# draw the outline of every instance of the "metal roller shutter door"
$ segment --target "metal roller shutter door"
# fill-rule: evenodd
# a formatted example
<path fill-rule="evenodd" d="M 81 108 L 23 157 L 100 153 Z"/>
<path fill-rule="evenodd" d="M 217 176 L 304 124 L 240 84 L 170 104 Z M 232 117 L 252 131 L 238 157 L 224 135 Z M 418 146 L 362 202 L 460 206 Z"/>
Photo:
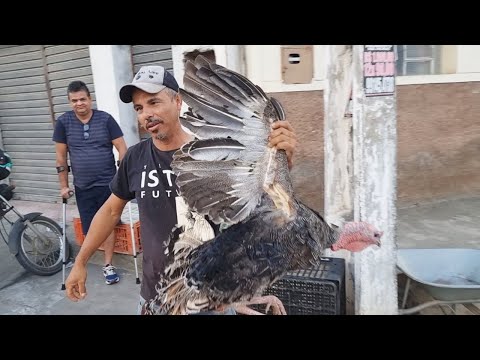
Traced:
<path fill-rule="evenodd" d="M 13 45 L 0 47 L 0 124 L 4 150 L 12 156 L 13 166 L 10 182 L 16 185 L 14 198 L 23 200 L 52 201 L 58 196 L 58 180 L 55 170 L 55 147 L 51 140 L 53 127 L 45 75 L 44 49 L 42 45 L 31 45 L 17 46 Z"/>
<path fill-rule="evenodd" d="M 54 119 L 70 108 L 67 101 L 66 88 L 70 81 L 78 79 L 84 81 L 89 87 L 94 98 L 94 92 L 88 45 L 14 45 L 0 47 L 0 130 L 4 149 L 12 156 L 14 166 L 9 180 L 16 185 L 14 199 L 48 202 L 60 202 L 58 178 L 55 168 L 55 145 L 52 139 Z"/>

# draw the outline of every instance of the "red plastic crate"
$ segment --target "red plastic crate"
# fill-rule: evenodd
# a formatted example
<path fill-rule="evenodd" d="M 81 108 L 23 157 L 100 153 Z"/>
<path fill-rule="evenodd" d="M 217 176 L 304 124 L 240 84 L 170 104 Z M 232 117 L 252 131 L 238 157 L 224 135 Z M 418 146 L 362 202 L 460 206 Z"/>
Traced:
<path fill-rule="evenodd" d="M 130 224 L 120 224 L 115 227 L 115 236 L 116 234 L 114 251 L 115 253 L 128 254 L 133 255 L 133 247 L 132 243 L 131 234 Z M 73 220 L 76 241 L 79 246 L 83 244 L 85 237 L 83 233 L 82 226 L 80 218 L 74 217 Z M 134 234 L 135 238 L 135 242 L 136 252 L 138 253 L 142 252 L 142 247 L 140 237 L 140 222 L 136 221 L 133 225 Z M 99 246 L 99 250 L 103 250 L 103 246 Z"/>

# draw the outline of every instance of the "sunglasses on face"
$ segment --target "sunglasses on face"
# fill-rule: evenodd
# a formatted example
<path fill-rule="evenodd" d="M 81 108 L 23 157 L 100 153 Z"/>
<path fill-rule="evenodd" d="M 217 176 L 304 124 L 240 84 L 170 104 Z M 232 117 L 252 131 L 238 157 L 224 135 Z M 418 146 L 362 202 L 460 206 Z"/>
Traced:
<path fill-rule="evenodd" d="M 90 139 L 89 138 L 89 132 L 88 134 L 89 128 L 89 124 L 85 124 L 83 125 L 84 133 L 84 140 Z"/>

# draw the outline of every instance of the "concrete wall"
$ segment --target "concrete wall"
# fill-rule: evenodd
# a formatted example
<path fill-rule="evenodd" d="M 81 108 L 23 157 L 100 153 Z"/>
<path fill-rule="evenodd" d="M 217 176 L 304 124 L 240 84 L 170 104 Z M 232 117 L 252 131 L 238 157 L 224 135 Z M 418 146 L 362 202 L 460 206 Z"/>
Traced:
<path fill-rule="evenodd" d="M 480 71 L 480 45 L 456 45 L 457 53 L 456 51 L 457 58 L 456 56 L 457 62 L 457 73 L 470 73 L 474 72 L 479 73 Z"/>
<path fill-rule="evenodd" d="M 324 116 L 323 99 L 323 91 L 305 91 L 303 92 L 293 92 L 268 94 L 279 100 L 285 108 L 287 119 L 295 129 L 298 140 L 297 151 L 294 158 L 294 166 L 291 173 L 294 189 L 300 199 L 307 205 L 318 210 L 323 210 L 324 172 L 324 147 L 323 120 Z"/>
<path fill-rule="evenodd" d="M 325 78 L 325 47 L 321 45 L 315 45 L 313 48 L 313 78 L 311 84 L 286 84 L 282 82 L 281 63 L 281 50 L 280 45 L 249 45 L 245 47 L 246 70 L 246 74 L 249 79 L 256 84 L 262 87 L 265 92 L 280 92 L 303 91 L 310 91 L 323 89 L 323 81 Z"/>
<path fill-rule="evenodd" d="M 397 190 L 398 206 L 405 206 L 428 200 L 475 194 L 480 194 L 480 86 L 479 82 L 463 83 L 407 85 L 397 87 L 398 172 L 397 177 Z M 323 211 L 324 172 L 323 137 L 323 91 L 303 91 L 269 94 L 282 102 L 286 110 L 287 118 L 295 128 L 299 141 L 292 174 L 294 188 L 300 199 L 317 210 Z"/>
<path fill-rule="evenodd" d="M 282 82 L 281 65 L 281 49 L 280 45 L 245 45 L 246 73 L 250 80 L 260 86 L 267 92 L 281 92 L 302 91 L 323 90 L 325 75 L 325 45 L 315 45 L 314 48 L 313 78 L 311 84 L 285 84 Z M 432 75 L 404 76 L 397 78 L 397 85 L 402 85 L 432 83 L 448 83 L 459 82 L 480 81 L 480 45 L 448 45 L 443 47 L 442 56 L 442 74 Z"/>
<path fill-rule="evenodd" d="M 397 77 L 398 155 L 397 196 L 399 207 L 433 199 L 480 193 L 480 122 L 478 118 L 480 103 L 480 45 L 449 45 L 442 48 L 442 74 Z M 325 46 L 314 45 L 313 78 L 311 84 L 286 84 L 282 82 L 280 45 L 247 45 L 245 49 L 246 73 L 249 78 L 271 95 L 279 99 L 285 105 L 288 120 L 293 124 L 300 140 L 292 174 L 294 185 L 299 197 L 309 205 L 323 211 L 323 173 L 323 92 L 325 76 Z"/>
<path fill-rule="evenodd" d="M 480 193 L 480 82 L 470 82 L 469 83 L 429 84 L 402 86 L 397 88 L 398 120 L 398 201 L 404 203 L 413 203 L 422 200 Z"/>

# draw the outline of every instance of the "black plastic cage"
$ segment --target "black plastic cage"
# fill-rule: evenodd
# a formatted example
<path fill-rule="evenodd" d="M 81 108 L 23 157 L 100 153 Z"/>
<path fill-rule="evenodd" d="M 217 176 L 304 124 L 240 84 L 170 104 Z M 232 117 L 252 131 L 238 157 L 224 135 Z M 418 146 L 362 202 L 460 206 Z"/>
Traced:
<path fill-rule="evenodd" d="M 341 258 L 323 257 L 319 264 L 307 269 L 289 272 L 265 291 L 263 295 L 274 295 L 279 298 L 282 302 L 288 315 L 344 315 L 346 310 L 345 275 L 345 260 Z M 263 312 L 266 306 L 256 306 L 255 309 Z"/>

